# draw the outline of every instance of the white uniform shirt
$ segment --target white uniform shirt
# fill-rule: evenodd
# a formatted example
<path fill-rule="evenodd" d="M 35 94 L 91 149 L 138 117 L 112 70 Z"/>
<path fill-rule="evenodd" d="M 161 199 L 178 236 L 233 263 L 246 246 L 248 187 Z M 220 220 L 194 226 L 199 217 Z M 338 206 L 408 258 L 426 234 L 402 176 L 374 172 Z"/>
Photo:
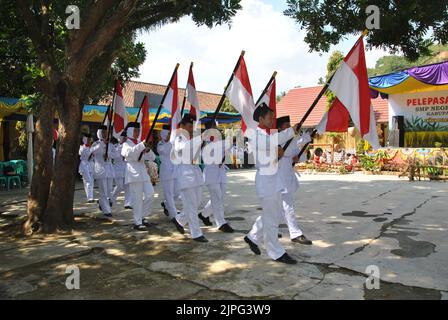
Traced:
<path fill-rule="evenodd" d="M 146 160 L 153 161 L 157 158 L 152 150 L 144 154 L 140 161 L 139 158 L 142 152 L 146 148 L 143 142 L 136 144 L 130 139 L 126 139 L 128 140 L 123 144 L 121 154 L 125 158 L 126 164 L 125 180 L 125 184 L 140 182 L 149 182 L 151 181 L 149 176 L 144 162 Z"/>
<path fill-rule="evenodd" d="M 175 165 L 174 175 L 178 184 L 178 189 L 181 190 L 192 188 L 200 186 L 204 184 L 202 172 L 199 165 L 193 164 L 193 158 L 198 152 L 201 146 L 201 136 L 196 137 L 193 139 L 188 139 L 183 135 L 179 135 L 175 137 L 174 142 L 173 151 L 179 157 L 172 157 L 177 160 L 182 159 L 182 163 Z"/>
<path fill-rule="evenodd" d="M 274 133 L 270 135 L 264 130 L 258 127 L 256 128 L 255 135 L 249 138 L 249 142 L 251 150 L 255 150 L 256 164 L 257 171 L 255 181 L 257 196 L 261 198 L 273 195 L 273 193 L 282 192 L 284 188 L 279 172 L 277 157 L 272 156 L 272 158 L 269 163 L 263 163 L 267 160 L 261 158 L 262 154 L 271 153 L 276 154 L 276 150 L 270 150 L 271 146 L 270 139 L 277 139 L 276 149 L 280 145 L 286 143 L 290 138 L 294 137 L 294 129 L 290 128 L 281 132 Z"/>
<path fill-rule="evenodd" d="M 285 152 L 283 157 L 279 161 L 279 172 L 283 185 L 285 193 L 292 193 L 296 192 L 299 187 L 299 183 L 298 178 L 293 166 L 293 158 L 299 154 L 305 144 L 311 141 L 309 134 L 305 134 L 300 137 L 295 137 L 289 145 Z M 299 161 L 300 162 L 305 161 L 306 157 L 306 153 L 304 153 Z M 285 143 L 280 145 L 284 148 Z"/>
<path fill-rule="evenodd" d="M 221 165 L 212 163 L 214 164 L 205 164 L 203 173 L 205 185 L 227 183 L 227 179 L 226 172 L 230 169 L 224 164 Z M 215 142 L 207 142 L 207 149 L 209 146 L 212 153 L 211 156 L 214 157 L 213 152 L 219 148 L 221 148 L 222 152 L 220 156 L 221 159 L 215 159 L 221 161 L 224 157 L 226 152 L 232 148 L 225 149 L 225 140 L 220 140 Z"/>
<path fill-rule="evenodd" d="M 106 152 L 106 146 L 105 142 L 101 141 L 97 141 L 92 144 L 91 150 L 91 154 L 93 154 L 94 165 L 93 166 L 93 174 L 95 179 L 99 179 L 112 178 L 114 177 L 113 172 L 112 166 L 111 157 L 113 147 L 110 143 L 108 150 L 108 154 L 107 161 L 105 161 L 104 156 Z"/>
<path fill-rule="evenodd" d="M 85 145 L 81 145 L 79 151 L 80 160 L 79 168 L 78 172 L 82 175 L 90 173 L 92 168 L 91 168 L 89 159 L 91 154 L 91 150 L 90 146 Z"/>
<path fill-rule="evenodd" d="M 174 179 L 174 174 L 175 166 L 172 162 L 171 160 L 171 156 L 172 144 L 168 141 L 169 142 L 164 141 L 160 141 L 157 146 L 157 151 L 159 154 L 161 162 L 159 177 L 160 175 L 160 180 L 164 181 L 165 180 L 170 180 Z"/>
<path fill-rule="evenodd" d="M 115 144 L 117 145 L 113 145 L 113 148 L 111 152 L 111 157 L 113 161 L 113 165 L 114 177 L 117 179 L 121 178 L 121 179 L 125 177 L 126 167 L 126 162 L 125 162 L 121 153 L 123 145 L 121 144 Z"/>

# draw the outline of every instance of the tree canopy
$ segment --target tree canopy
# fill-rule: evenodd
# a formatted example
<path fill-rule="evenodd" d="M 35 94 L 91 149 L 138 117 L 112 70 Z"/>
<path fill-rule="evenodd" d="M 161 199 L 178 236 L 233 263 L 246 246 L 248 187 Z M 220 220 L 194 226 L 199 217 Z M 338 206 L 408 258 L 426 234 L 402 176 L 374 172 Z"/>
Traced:
<path fill-rule="evenodd" d="M 444 0 L 404 0 L 400 1 L 366 0 L 287 0 L 288 8 L 284 13 L 296 21 L 301 29 L 305 29 L 307 33 L 305 40 L 312 51 L 321 51 L 328 52 L 331 45 L 335 45 L 348 35 L 356 35 L 366 28 L 366 21 L 370 13 L 366 15 L 366 8 L 370 5 L 376 5 L 380 12 L 380 28 L 371 30 L 367 37 L 368 46 L 388 49 L 392 54 L 401 51 L 409 60 L 415 60 L 421 55 L 429 54 L 429 45 L 435 42 L 445 44 L 448 40 L 448 2 Z"/>

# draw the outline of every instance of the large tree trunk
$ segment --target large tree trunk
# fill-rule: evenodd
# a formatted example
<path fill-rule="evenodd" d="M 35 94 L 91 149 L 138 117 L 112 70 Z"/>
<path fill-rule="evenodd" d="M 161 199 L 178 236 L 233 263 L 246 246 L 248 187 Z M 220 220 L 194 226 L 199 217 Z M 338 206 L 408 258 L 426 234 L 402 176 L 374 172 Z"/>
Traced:
<path fill-rule="evenodd" d="M 71 230 L 74 221 L 73 210 L 75 180 L 77 168 L 76 166 L 79 147 L 80 131 L 80 126 L 82 118 L 82 109 L 79 97 L 74 92 L 80 92 L 71 86 L 69 90 L 63 90 L 59 93 L 62 106 L 58 106 L 59 122 L 59 144 L 57 158 L 54 169 L 54 173 L 50 188 L 49 196 L 47 206 L 43 216 L 43 232 L 50 233 L 60 230 Z"/>
<path fill-rule="evenodd" d="M 27 211 L 28 218 L 24 226 L 24 230 L 25 234 L 30 234 L 39 229 L 39 224 L 42 219 L 43 214 L 47 206 L 48 196 L 50 188 L 50 184 L 53 174 L 53 161 L 52 154 L 53 132 L 52 133 L 55 110 L 55 104 L 53 100 L 45 96 L 42 100 L 35 127 L 34 146 L 34 171 L 28 196 Z M 28 169 L 33 171 L 33 168 Z"/>

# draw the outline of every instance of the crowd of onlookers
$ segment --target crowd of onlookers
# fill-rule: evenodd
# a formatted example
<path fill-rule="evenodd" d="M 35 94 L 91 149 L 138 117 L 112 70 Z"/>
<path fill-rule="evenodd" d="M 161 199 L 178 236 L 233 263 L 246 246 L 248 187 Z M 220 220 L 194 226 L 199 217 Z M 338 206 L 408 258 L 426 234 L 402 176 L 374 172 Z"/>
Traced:
<path fill-rule="evenodd" d="M 314 164 L 318 166 L 327 165 L 336 165 L 340 166 L 344 165 L 347 171 L 352 171 L 358 164 L 359 166 L 359 161 L 355 153 L 347 152 L 343 149 L 336 151 L 332 154 L 330 150 L 324 150 L 320 148 L 316 148 L 314 151 L 312 160 L 309 160 Z"/>

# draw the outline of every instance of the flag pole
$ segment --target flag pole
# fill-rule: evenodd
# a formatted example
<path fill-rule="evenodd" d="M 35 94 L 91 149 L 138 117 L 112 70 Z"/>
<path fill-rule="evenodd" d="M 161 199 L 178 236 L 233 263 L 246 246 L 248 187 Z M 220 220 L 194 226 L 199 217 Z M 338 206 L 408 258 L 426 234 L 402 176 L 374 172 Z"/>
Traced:
<path fill-rule="evenodd" d="M 266 93 L 269 88 L 275 79 L 277 74 L 277 71 L 274 71 L 274 72 L 268 83 L 265 88 L 262 92 L 257 101 L 255 104 L 256 107 L 260 102 L 263 97 Z"/>
<path fill-rule="evenodd" d="M 302 148 L 298 155 L 299 161 L 301 157 L 311 143 L 311 141 L 307 143 L 302 147 Z M 317 130 L 315 129 L 314 128 L 310 136 L 312 138 L 314 138 L 317 133 Z"/>
<path fill-rule="evenodd" d="M 226 97 L 226 93 L 227 89 L 230 85 L 234 77 L 236 72 L 240 65 L 241 61 L 245 54 L 245 53 L 244 49 L 241 53 L 237 63 L 228 82 L 226 87 L 225 88 L 218 105 L 212 118 L 212 122 L 215 122 L 220 110 L 221 109 Z"/>
<path fill-rule="evenodd" d="M 154 119 L 151 125 L 150 130 L 145 140 L 146 143 L 150 141 L 149 140 L 154 130 L 155 125 L 157 121 L 162 108 L 167 95 L 170 88 L 170 86 L 179 67 L 180 65 L 181 64 L 177 63 L 171 78 L 164 94 L 158 108 Z M 142 152 L 139 157 L 139 161 L 140 161 L 143 155 L 143 152 Z"/>
<path fill-rule="evenodd" d="M 106 151 L 104 156 L 104 160 L 107 161 L 108 159 L 108 153 L 110 140 L 112 135 L 111 132 L 113 130 L 112 121 L 113 123 L 114 112 L 116 93 L 116 87 L 117 83 L 115 81 L 113 97 L 112 101 L 111 116 L 108 125 L 108 136 L 106 142 L 107 142 L 106 147 Z"/>
<path fill-rule="evenodd" d="M 183 114 L 185 107 L 187 98 L 188 82 L 190 73 L 192 70 L 193 66 L 193 62 L 192 61 L 190 65 L 189 74 L 187 80 L 187 84 L 185 90 L 184 96 L 181 109 L 181 116 L 182 118 Z"/>

